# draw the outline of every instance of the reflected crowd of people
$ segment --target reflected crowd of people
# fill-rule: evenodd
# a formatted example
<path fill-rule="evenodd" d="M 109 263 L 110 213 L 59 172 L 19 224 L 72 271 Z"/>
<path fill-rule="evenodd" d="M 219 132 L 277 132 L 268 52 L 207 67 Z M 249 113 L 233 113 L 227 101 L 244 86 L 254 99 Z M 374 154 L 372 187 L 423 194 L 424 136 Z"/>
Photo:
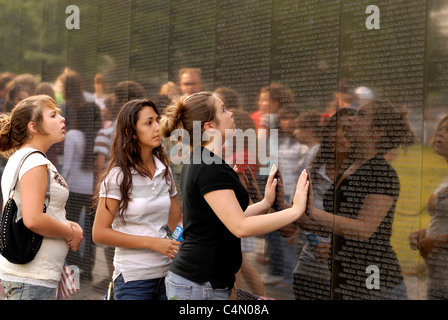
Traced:
<path fill-rule="evenodd" d="M 257 296 L 269 295 L 267 288 L 290 292 L 296 300 L 363 299 L 397 300 L 410 298 L 396 250 L 391 243 L 396 205 L 402 189 L 400 178 L 393 166 L 390 154 L 414 145 L 415 137 L 410 125 L 406 108 L 375 97 L 373 91 L 346 78 L 340 80 L 328 102 L 319 108 L 299 104 L 292 90 L 283 84 L 274 82 L 260 89 L 253 105 L 245 105 L 236 88 L 227 87 L 207 88 L 200 68 L 186 68 L 179 70 L 178 79 L 160 84 L 158 94 L 151 97 L 143 86 L 136 81 L 126 80 L 111 84 L 105 74 L 98 74 L 91 80 L 93 92 L 87 92 L 82 75 L 66 67 L 53 82 L 38 81 L 34 75 L 5 72 L 0 75 L 0 113 L 9 114 L 20 101 L 35 95 L 48 95 L 55 101 L 65 119 L 66 133 L 65 140 L 53 145 L 46 155 L 68 183 L 69 195 L 66 205 L 66 219 L 79 222 L 83 230 L 83 243 L 78 251 L 68 251 L 67 264 L 79 266 L 82 283 L 105 293 L 111 280 L 117 277 L 116 267 L 117 259 L 125 260 L 128 255 L 138 255 L 133 249 L 117 249 L 130 244 L 123 239 L 115 242 L 105 230 L 111 226 L 119 230 L 129 230 L 112 218 L 95 222 L 97 205 L 105 212 L 107 204 L 93 201 L 94 194 L 99 192 L 101 182 L 113 183 L 112 178 L 104 175 L 114 173 L 109 165 L 114 161 L 126 168 L 126 160 L 117 161 L 119 145 L 114 136 L 126 131 L 122 110 L 131 107 L 130 102 L 151 100 L 139 108 L 150 110 L 157 123 L 171 105 L 208 90 L 218 97 L 233 120 L 237 129 L 255 131 L 258 142 L 267 144 L 278 163 L 259 164 L 257 146 L 236 144 L 225 160 L 235 171 L 239 180 L 249 194 L 249 205 L 263 202 L 271 190 L 266 189 L 273 183 L 261 168 L 277 165 L 275 202 L 269 206 L 268 213 L 279 213 L 294 207 L 300 174 L 307 172 L 309 180 L 308 203 L 304 214 L 292 223 L 265 234 L 250 234 L 241 239 L 241 265 L 235 277 L 235 288 L 243 288 Z M 412 232 L 409 236 L 411 248 L 418 250 L 427 267 L 427 299 L 448 299 L 448 177 L 433 191 L 427 203 L 427 210 L 431 218 L 429 226 Z M 176 201 L 180 212 L 185 204 L 181 183 L 183 165 L 167 163 L 173 142 L 165 138 L 156 157 L 172 172 L 172 180 L 166 179 L 171 201 Z M 438 125 L 431 144 L 435 153 L 448 161 L 448 115 Z M 99 248 L 104 250 L 107 268 L 102 279 L 95 279 L 93 273 Z M 177 218 L 169 222 L 168 236 L 176 227 L 179 212 L 164 208 Z M 130 183 L 126 190 L 130 207 L 136 206 L 128 198 L 133 190 Z M 120 296 L 125 293 L 124 280 L 120 277 Z M 148 257 L 166 264 L 170 264 L 169 259 Z M 130 222 L 138 224 L 139 218 L 130 214 Z M 137 141 L 131 140 L 124 144 L 129 149 Z M 92 230 L 95 224 L 98 230 L 96 242 Z M 149 170 L 148 177 L 156 178 L 156 171 Z M 167 228 L 157 220 L 155 228 Z M 1 171 L 8 160 L 1 158 Z M 133 129 L 137 137 L 138 118 Z M 147 167 L 138 163 L 144 175 Z M 263 250 L 257 250 L 257 243 L 263 243 Z M 180 261 L 176 261 L 176 270 L 181 270 Z M 139 154 L 128 149 L 127 155 Z M 154 234 L 166 234 L 158 229 Z M 131 170 L 129 176 L 138 174 Z"/>

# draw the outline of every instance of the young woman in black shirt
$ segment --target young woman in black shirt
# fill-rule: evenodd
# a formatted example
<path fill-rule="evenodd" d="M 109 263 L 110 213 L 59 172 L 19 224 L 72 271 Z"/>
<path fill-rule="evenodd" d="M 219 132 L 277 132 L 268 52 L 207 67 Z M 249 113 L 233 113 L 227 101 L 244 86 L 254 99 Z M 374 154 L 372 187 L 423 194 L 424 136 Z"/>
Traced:
<path fill-rule="evenodd" d="M 166 109 L 160 124 L 162 136 L 168 137 L 175 129 L 183 129 L 184 137 L 193 137 L 193 128 L 197 128 L 200 121 L 201 137 L 207 137 L 199 143 L 190 139 L 191 155 L 183 165 L 181 176 L 181 192 L 183 199 L 183 213 L 184 239 L 179 252 L 174 259 L 166 279 L 167 297 L 183 300 L 229 299 L 235 276 L 241 265 L 241 251 L 240 238 L 266 234 L 291 223 L 299 218 L 305 212 L 308 190 L 307 173 L 303 172 L 298 180 L 293 207 L 267 215 L 275 199 L 275 189 L 278 182 L 274 178 L 277 168 L 273 166 L 268 179 L 263 200 L 249 206 L 249 195 L 239 179 L 237 173 L 219 156 L 227 134 L 236 128 L 232 112 L 228 111 L 218 95 L 208 92 L 203 92 L 186 97 L 182 97 Z"/>

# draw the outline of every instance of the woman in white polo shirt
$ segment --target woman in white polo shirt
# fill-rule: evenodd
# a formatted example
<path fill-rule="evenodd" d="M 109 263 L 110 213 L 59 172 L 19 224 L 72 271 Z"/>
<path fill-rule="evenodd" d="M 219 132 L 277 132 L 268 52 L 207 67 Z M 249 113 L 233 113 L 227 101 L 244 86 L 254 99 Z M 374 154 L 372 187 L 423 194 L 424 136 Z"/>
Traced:
<path fill-rule="evenodd" d="M 116 247 L 114 258 L 114 299 L 119 300 L 137 300 L 166 299 L 164 280 L 172 259 L 178 251 L 180 243 L 167 238 L 166 226 L 173 230 L 181 220 L 181 212 L 175 196 L 176 191 L 167 158 L 161 145 L 161 138 L 159 134 L 159 112 L 155 104 L 149 100 L 132 100 L 124 105 L 118 116 L 116 131 L 111 152 L 111 158 L 100 180 L 95 201 L 97 208 L 93 229 L 94 242 Z"/>

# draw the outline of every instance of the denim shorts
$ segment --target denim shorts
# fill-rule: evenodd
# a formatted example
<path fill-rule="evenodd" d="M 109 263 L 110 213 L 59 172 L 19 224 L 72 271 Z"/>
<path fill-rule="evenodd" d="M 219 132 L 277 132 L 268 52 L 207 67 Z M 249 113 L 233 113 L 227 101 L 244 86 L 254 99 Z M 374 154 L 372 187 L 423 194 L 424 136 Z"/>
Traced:
<path fill-rule="evenodd" d="M 35 285 L 19 282 L 6 281 L 2 281 L 2 284 L 5 289 L 5 295 L 7 300 L 56 300 L 56 288 L 53 288 Z"/>
<path fill-rule="evenodd" d="M 206 282 L 202 284 L 196 283 L 169 271 L 167 276 L 165 280 L 167 296 L 169 300 L 228 300 L 230 296 L 232 288 L 217 289 L 213 289 L 210 282 Z"/>
<path fill-rule="evenodd" d="M 161 278 L 144 280 L 138 280 L 125 282 L 121 273 L 114 281 L 114 299 L 117 300 L 167 300 L 166 296 L 165 283 L 165 278 Z"/>

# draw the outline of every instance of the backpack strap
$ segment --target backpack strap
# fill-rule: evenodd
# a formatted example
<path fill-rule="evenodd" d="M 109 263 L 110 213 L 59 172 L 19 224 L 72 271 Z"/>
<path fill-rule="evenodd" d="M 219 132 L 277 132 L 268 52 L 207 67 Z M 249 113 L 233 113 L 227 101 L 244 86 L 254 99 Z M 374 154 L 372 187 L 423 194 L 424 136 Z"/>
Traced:
<path fill-rule="evenodd" d="M 14 184 L 11 189 L 9 193 L 9 198 L 12 198 L 13 196 L 19 180 L 18 178 L 19 176 L 19 172 L 24 162 L 31 154 L 38 153 L 42 154 L 45 158 L 47 158 L 45 154 L 43 152 L 36 150 L 29 152 L 23 156 L 18 166 L 13 179 Z M 47 203 L 45 204 L 44 202 L 44 212 L 46 212 L 46 206 L 47 208 L 50 201 L 50 172 L 48 168 L 47 169 L 47 187 L 46 194 L 45 198 Z"/>

